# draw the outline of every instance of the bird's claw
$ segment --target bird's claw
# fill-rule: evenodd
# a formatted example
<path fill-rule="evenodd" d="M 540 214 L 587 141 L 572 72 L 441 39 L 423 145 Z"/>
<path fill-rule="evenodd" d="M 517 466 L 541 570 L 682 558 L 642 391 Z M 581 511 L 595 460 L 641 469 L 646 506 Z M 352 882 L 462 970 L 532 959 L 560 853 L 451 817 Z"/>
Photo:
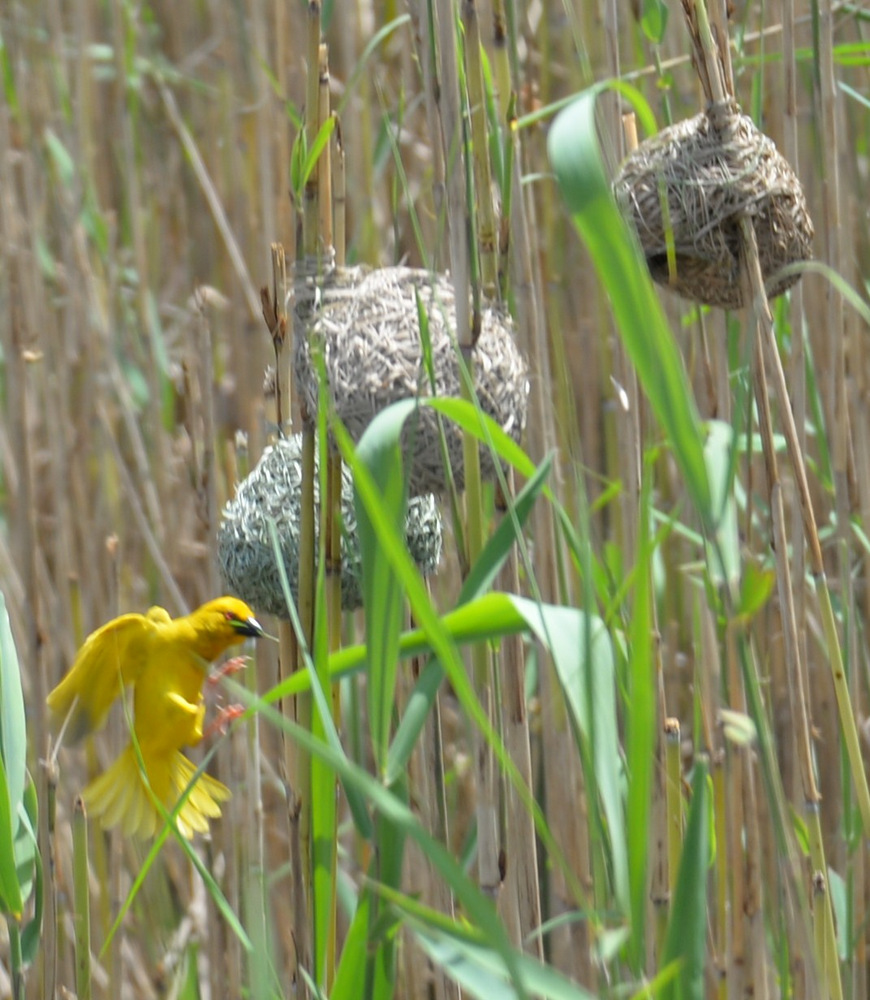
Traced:
<path fill-rule="evenodd" d="M 209 725 L 203 735 L 207 738 L 217 733 L 221 735 L 225 735 L 230 724 L 243 715 L 245 710 L 244 706 L 240 704 L 233 704 L 220 709 L 216 716 Z"/>
<path fill-rule="evenodd" d="M 248 656 L 241 655 L 227 659 L 216 671 L 215 669 L 207 678 L 207 684 L 211 686 L 217 685 L 223 678 L 239 672 L 245 668 L 250 660 Z"/>

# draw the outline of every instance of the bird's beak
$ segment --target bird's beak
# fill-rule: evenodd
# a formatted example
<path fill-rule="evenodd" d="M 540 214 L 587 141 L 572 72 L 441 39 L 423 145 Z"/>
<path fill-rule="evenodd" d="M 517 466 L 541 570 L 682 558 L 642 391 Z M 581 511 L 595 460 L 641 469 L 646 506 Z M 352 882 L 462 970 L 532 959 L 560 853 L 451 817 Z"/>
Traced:
<path fill-rule="evenodd" d="M 237 633 L 243 636 L 262 637 L 265 635 L 263 628 L 254 617 L 249 617 L 243 621 L 240 620 L 233 622 L 233 626 Z"/>

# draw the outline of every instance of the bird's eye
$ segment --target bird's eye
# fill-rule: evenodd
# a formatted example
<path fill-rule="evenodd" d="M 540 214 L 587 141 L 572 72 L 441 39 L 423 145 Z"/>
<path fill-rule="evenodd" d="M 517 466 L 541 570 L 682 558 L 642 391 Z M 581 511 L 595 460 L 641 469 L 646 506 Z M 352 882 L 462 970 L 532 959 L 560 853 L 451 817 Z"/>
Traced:
<path fill-rule="evenodd" d="M 234 613 L 230 611 L 224 612 L 224 616 L 227 621 L 236 621 L 237 617 Z"/>

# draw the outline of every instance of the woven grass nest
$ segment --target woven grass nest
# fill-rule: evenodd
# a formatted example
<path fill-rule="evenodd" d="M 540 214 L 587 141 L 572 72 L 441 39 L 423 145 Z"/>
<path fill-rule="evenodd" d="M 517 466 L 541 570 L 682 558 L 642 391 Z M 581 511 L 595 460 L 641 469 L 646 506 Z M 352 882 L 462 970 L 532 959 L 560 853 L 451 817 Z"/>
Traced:
<path fill-rule="evenodd" d="M 218 534 L 218 560 L 224 580 L 231 590 L 259 611 L 265 611 L 289 619 L 269 530 L 269 522 L 274 520 L 290 587 L 295 599 L 298 592 L 299 553 L 301 514 L 301 435 L 293 435 L 265 449 L 256 467 L 238 487 L 234 498 L 225 506 Z M 409 502 L 405 532 L 408 550 L 423 574 L 434 572 L 440 560 L 442 544 L 442 522 L 435 498 L 431 494 L 414 498 Z M 343 466 L 341 509 L 343 528 L 341 547 L 341 595 L 343 610 L 354 610 L 362 605 L 360 553 L 353 499 L 353 482 L 350 470 Z M 319 489 L 315 479 L 315 505 L 318 501 Z"/>
<path fill-rule="evenodd" d="M 666 128 L 643 143 L 627 158 L 613 184 L 616 195 L 634 223 L 653 279 L 699 303 L 733 309 L 743 306 L 744 291 L 740 273 L 738 224 L 741 213 L 746 212 L 753 220 L 761 265 L 769 299 L 783 293 L 797 280 L 798 274 L 778 275 L 784 266 L 811 258 L 813 227 L 799 180 L 770 138 L 764 135 L 733 101 L 710 105 L 706 112 Z M 668 275 L 666 228 L 672 229 L 676 259 L 676 275 Z M 666 195 L 668 219 L 663 218 L 663 191 Z"/>
<path fill-rule="evenodd" d="M 295 362 L 297 385 L 309 414 L 317 413 L 318 379 L 309 340 L 317 336 L 322 344 L 329 387 L 337 414 L 357 442 L 375 415 L 390 404 L 401 399 L 434 395 L 423 365 L 417 295 L 428 318 L 437 396 L 460 396 L 460 367 L 455 339 L 456 315 L 453 286 L 450 277 L 404 267 L 334 269 L 322 278 L 297 283 L 295 314 L 305 327 L 306 336 L 298 338 Z M 482 328 L 472 355 L 475 388 L 482 410 L 518 443 L 525 425 L 529 385 L 527 364 L 513 341 L 511 318 L 496 307 L 487 306 L 482 312 Z M 411 495 L 444 491 L 446 482 L 435 411 L 423 406 L 406 425 L 403 441 Z M 448 457 L 457 487 L 464 485 L 461 430 L 449 420 L 443 420 Z M 489 450 L 481 446 L 481 470 L 484 478 L 495 478 L 495 469 Z"/>

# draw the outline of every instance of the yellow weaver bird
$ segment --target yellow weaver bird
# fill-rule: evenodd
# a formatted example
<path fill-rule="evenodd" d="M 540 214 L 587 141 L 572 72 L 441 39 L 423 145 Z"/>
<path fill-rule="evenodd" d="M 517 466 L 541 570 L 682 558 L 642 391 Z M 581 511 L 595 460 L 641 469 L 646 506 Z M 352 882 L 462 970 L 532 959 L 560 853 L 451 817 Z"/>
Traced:
<path fill-rule="evenodd" d="M 82 796 L 88 810 L 106 829 L 118 825 L 126 835 L 153 836 L 164 824 L 154 798 L 171 812 L 197 770 L 180 748 L 197 744 L 202 740 L 205 709 L 202 688 L 210 663 L 232 646 L 265 633 L 244 601 L 225 596 L 205 604 L 187 616 L 172 619 L 163 608 L 153 607 L 145 614 L 126 614 L 109 622 L 87 637 L 68 673 L 46 699 L 56 727 L 74 741 L 103 726 L 112 704 L 129 684 L 133 686 L 133 728 L 144 766 L 144 775 L 133 740 L 111 766 L 86 787 Z M 208 819 L 220 816 L 220 803 L 230 798 L 229 788 L 203 772 L 176 817 L 179 831 L 186 837 L 208 830 Z"/>

